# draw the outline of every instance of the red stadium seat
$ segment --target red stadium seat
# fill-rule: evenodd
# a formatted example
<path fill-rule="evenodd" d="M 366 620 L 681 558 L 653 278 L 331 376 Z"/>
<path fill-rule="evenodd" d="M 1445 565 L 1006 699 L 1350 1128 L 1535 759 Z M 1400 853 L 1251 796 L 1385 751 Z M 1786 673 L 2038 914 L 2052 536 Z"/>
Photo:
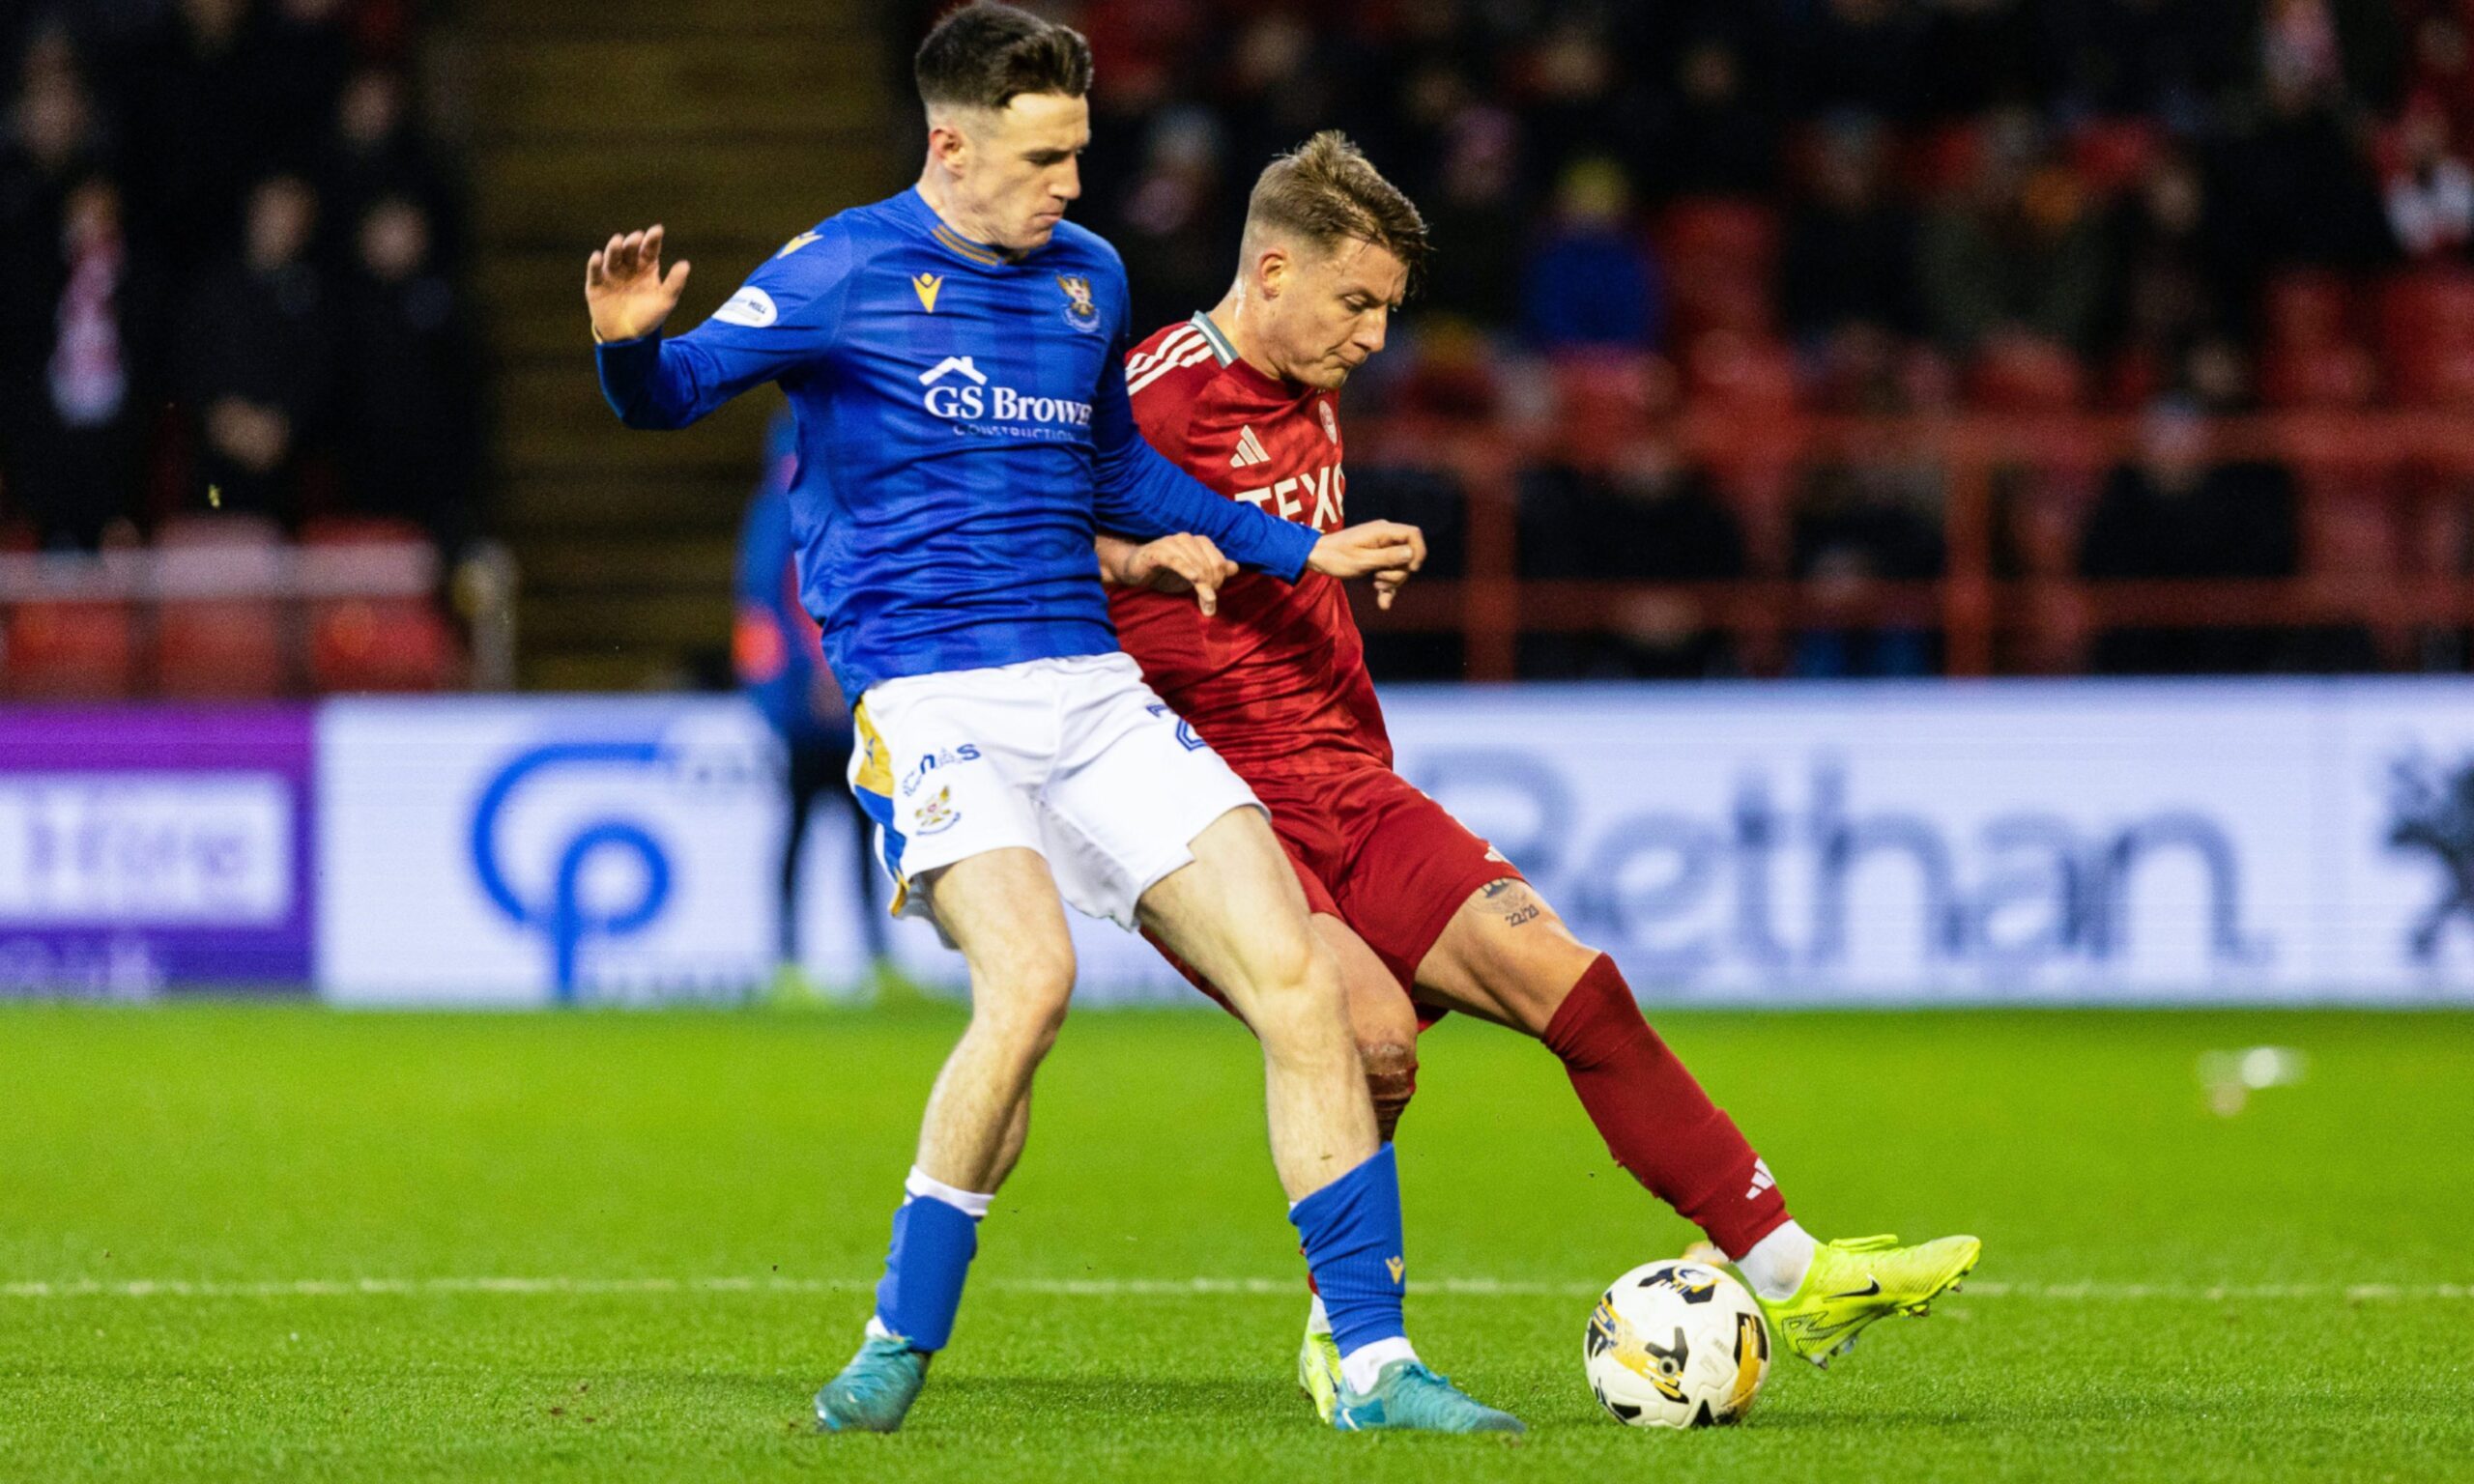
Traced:
<path fill-rule="evenodd" d="M 462 665 L 455 631 L 436 604 L 437 553 L 417 526 L 386 519 L 331 517 L 309 522 L 302 531 L 304 581 L 310 585 L 307 657 L 310 681 L 317 691 L 434 691 L 454 685 Z M 359 590 L 322 597 L 321 587 Z"/>
<path fill-rule="evenodd" d="M 1557 356 L 1549 365 L 1555 399 L 1555 434 L 1558 447 L 1575 463 L 1588 468 L 1604 462 L 1625 444 L 1648 435 L 1654 419 L 1671 410 L 1676 398 L 1676 374 L 1671 364 L 1654 355 L 1624 352 L 1578 352 Z"/>
<path fill-rule="evenodd" d="M 1704 197 L 1679 200 L 1661 215 L 1655 235 L 1658 248 L 1673 271 L 1680 272 L 1711 264 L 1729 265 L 1766 278 L 1776 262 L 1780 231 L 1775 214 L 1766 203 L 1728 197 Z"/>
<path fill-rule="evenodd" d="M 2105 197 L 2116 196 L 2139 181 L 2154 158 L 2159 133 L 2150 121 L 2132 119 L 2094 120 L 2080 128 L 2069 140 L 2070 166 L 2094 194 Z"/>
<path fill-rule="evenodd" d="M 2474 406 L 2474 272 L 2447 269 L 2412 271 L 2395 276 L 2383 288 L 2380 299 L 2382 343 L 2401 400 L 2415 404 L 2457 407 Z"/>
<path fill-rule="evenodd" d="M 1801 403 L 1796 359 L 1787 347 L 1773 340 L 1721 330 L 1705 333 L 1694 340 L 1687 361 L 1687 381 L 1695 405 L 1730 415 L 1793 414 Z"/>
<path fill-rule="evenodd" d="M 2378 390 L 2378 366 L 2369 352 L 2356 344 L 2330 344 L 2316 346 L 2271 348 L 2262 361 L 2260 383 L 2262 394 L 2271 406 L 2282 408 L 2360 408 L 2372 404 Z"/>
<path fill-rule="evenodd" d="M 312 606 L 308 658 L 311 685 L 321 692 L 359 691 L 421 692 L 450 688 L 456 681 L 462 657 L 453 631 L 434 606 L 424 601 L 396 599 L 346 599 Z"/>
<path fill-rule="evenodd" d="M 132 690 L 137 668 L 137 628 L 129 605 L 111 601 L 37 600 L 15 604 L 9 613 L 5 630 L 5 675 L 9 695 L 21 699 L 106 699 L 127 697 Z"/>
<path fill-rule="evenodd" d="M 2265 287 L 2262 307 L 2266 339 L 2271 346 L 2299 349 L 2338 344 L 2354 339 L 2354 299 L 2352 287 L 2338 273 L 2323 270 L 2300 270 L 2277 275 Z"/>
<path fill-rule="evenodd" d="M 2085 396 L 2086 371 L 2079 360 L 2065 346 L 2030 336 L 2005 336 L 1987 343 L 1969 374 L 1971 399 L 1989 411 L 2021 414 L 2057 414 L 2078 410 Z"/>
<path fill-rule="evenodd" d="M 158 607 L 155 665 L 156 686 L 163 696 L 186 699 L 251 699 L 281 695 L 291 687 L 290 632 L 280 592 L 286 559 L 279 529 L 260 517 L 185 515 L 166 520 L 157 537 Z"/>
<path fill-rule="evenodd" d="M 1777 326 L 1770 273 L 1740 262 L 1711 262 L 1685 269 L 1680 266 L 1671 273 L 1670 290 L 1679 341 L 1686 342 L 1706 330 L 1723 330 L 1753 338 L 1768 337 Z"/>

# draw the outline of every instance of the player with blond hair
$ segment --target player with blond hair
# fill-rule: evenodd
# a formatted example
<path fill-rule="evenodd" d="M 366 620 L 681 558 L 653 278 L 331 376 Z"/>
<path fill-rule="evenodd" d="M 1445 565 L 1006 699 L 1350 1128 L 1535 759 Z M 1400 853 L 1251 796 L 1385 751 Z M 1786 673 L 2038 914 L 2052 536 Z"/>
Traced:
<path fill-rule="evenodd" d="M 1767 1163 L 1650 1027 L 1615 960 L 1579 940 L 1503 856 L 1397 774 L 1355 622 L 1338 583 L 1310 575 L 1289 585 L 1236 571 L 1198 531 L 1149 543 L 1104 535 L 1098 543 L 1119 636 L 1149 682 L 1264 801 L 1312 913 L 1313 929 L 1338 962 L 1381 1132 L 1387 1142 L 1416 1088 L 1418 1032 L 1435 1016 L 1456 1010 L 1537 1038 L 1563 1062 L 1575 1092 L 1619 1164 L 1707 1234 L 1740 1268 L 1787 1350 L 1822 1365 L 1878 1318 L 1920 1311 L 1976 1264 L 1980 1244 L 1969 1236 L 1902 1247 L 1890 1237 L 1818 1242 L 1794 1220 Z M 1325 132 L 1264 170 L 1251 196 L 1236 279 L 1218 305 L 1150 335 L 1127 362 L 1134 413 L 1152 445 L 1231 501 L 1322 532 L 1343 528 L 1346 484 L 1338 398 L 1351 376 L 1385 346 L 1389 325 L 1429 250 L 1416 207 L 1338 133 Z M 1316 1298 L 1300 1359 L 1300 1379 L 1325 1416 L 1346 1416 L 1359 1389 L 1332 1341 L 1325 1298 Z M 1229 1002 L 1211 971 L 1156 939 L 1202 989 Z M 1185 598 L 1200 566 L 1207 607 Z"/>

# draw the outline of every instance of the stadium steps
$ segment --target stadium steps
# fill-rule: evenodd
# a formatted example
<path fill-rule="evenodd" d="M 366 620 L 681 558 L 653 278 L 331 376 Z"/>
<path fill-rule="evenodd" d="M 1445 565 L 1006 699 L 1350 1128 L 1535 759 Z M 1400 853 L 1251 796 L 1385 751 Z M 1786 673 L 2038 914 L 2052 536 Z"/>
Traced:
<path fill-rule="evenodd" d="M 541 0 L 500 0 L 470 10 L 463 30 L 475 126 L 471 147 L 476 227 L 475 295 L 493 333 L 498 525 L 513 545 L 523 572 L 521 681 L 532 689 L 624 689 L 674 683 L 727 651 L 735 533 L 776 393 L 753 393 L 684 433 L 628 434 L 610 416 L 593 377 L 581 292 L 584 258 L 613 231 L 664 222 L 672 248 L 697 265 L 674 328 L 700 323 L 781 243 L 831 212 L 890 193 L 908 179 L 908 97 L 896 95 L 880 36 L 883 8 L 859 0 L 783 7 L 775 0 L 616 0 L 582 8 Z"/>

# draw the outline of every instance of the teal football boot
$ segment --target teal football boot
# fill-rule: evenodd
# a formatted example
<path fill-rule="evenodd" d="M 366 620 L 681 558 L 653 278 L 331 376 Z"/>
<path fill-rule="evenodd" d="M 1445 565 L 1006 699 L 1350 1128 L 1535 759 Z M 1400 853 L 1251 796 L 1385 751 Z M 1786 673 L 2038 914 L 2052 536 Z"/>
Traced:
<path fill-rule="evenodd" d="M 1526 1433 L 1525 1425 L 1510 1413 L 1482 1405 L 1455 1388 L 1448 1380 L 1417 1361 L 1403 1359 L 1384 1365 L 1371 1391 L 1361 1394 L 1341 1386 L 1331 1419 L 1333 1427 L 1341 1431 L 1387 1430 L 1453 1433 Z"/>
<path fill-rule="evenodd" d="M 869 1337 L 849 1363 L 816 1395 L 815 1406 L 820 1427 L 828 1432 L 860 1431 L 889 1433 L 898 1430 L 921 1388 L 931 1355 L 913 1349 L 900 1336 Z"/>

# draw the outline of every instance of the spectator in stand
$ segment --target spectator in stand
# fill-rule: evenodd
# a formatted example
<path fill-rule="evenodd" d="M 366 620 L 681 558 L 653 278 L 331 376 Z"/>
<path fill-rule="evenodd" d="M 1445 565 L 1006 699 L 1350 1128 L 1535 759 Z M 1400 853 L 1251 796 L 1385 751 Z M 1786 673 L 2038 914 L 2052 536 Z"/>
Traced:
<path fill-rule="evenodd" d="M 237 238 L 241 206 L 250 182 L 286 153 L 282 125 L 293 91 L 280 71 L 281 58 L 248 0 L 178 0 L 118 58 L 100 70 L 128 133 L 129 196 L 137 240 L 163 255 L 171 270 L 182 278 L 226 253 Z"/>
<path fill-rule="evenodd" d="M 2051 61 L 2040 6 L 2028 0 L 1938 0 L 1928 8 L 1916 90 L 1921 113 L 1938 118 L 1973 117 L 1995 108 L 2041 105 L 2052 92 Z"/>
<path fill-rule="evenodd" d="M 788 493 L 798 460 L 794 422 L 786 409 L 776 414 L 767 431 L 764 476 L 752 497 L 741 527 L 733 649 L 738 682 L 786 747 L 788 821 L 778 874 L 779 964 L 772 990 L 778 999 L 812 999 L 816 992 L 802 966 L 797 915 L 803 850 L 814 807 L 820 796 L 830 794 L 848 813 L 856 848 L 852 865 L 860 924 L 878 995 L 900 985 L 889 953 L 879 873 L 872 846 L 874 828 L 844 783 L 854 742 L 850 711 L 821 655 L 820 628 L 800 604 L 794 560 L 795 543 Z"/>
<path fill-rule="evenodd" d="M 2085 528 L 2079 564 L 2082 577 L 2092 579 L 2225 579 L 2290 577 L 2296 573 L 2299 546 L 2293 480 L 2286 470 L 2267 464 L 2221 462 L 2212 456 L 2207 429 L 2189 403 L 2166 403 L 2151 414 L 2140 458 L 2113 470 Z M 2278 636 L 2251 629 L 2118 629 L 2100 636 L 2094 651 L 2095 669 L 2108 673 L 2193 673 L 2266 669 L 2279 651 Z"/>
<path fill-rule="evenodd" d="M 2266 68 L 2262 112 L 2253 125 L 2228 141 L 2221 173 L 2239 239 L 2256 264 L 2265 268 L 2304 265 L 2359 271 L 2382 260 L 2390 249 L 2375 176 L 2362 143 L 2341 111 L 2327 67 L 2295 42 L 2274 51 L 2285 60 Z"/>
<path fill-rule="evenodd" d="M 2170 147 L 2152 157 L 2140 183 L 2116 207 L 2112 225 L 2115 283 L 2105 339 L 2122 355 L 2136 358 L 2150 380 L 2169 378 L 2172 367 L 2200 342 L 2235 331 L 2249 297 L 2238 255 L 2225 240 L 2221 221 L 2210 212 L 2207 186 L 2194 159 Z"/>
<path fill-rule="evenodd" d="M 1780 268 L 1780 291 L 1786 325 L 1796 337 L 1809 346 L 1826 341 L 1850 325 L 1864 325 L 1910 336 L 1919 328 L 1913 272 L 1916 227 L 1912 214 L 1890 194 L 1884 176 L 1883 131 L 1876 120 L 1844 115 L 1826 124 L 1818 137 L 1811 195 L 1797 206 L 1788 222 Z"/>
<path fill-rule="evenodd" d="M 1502 327 L 1515 321 L 1522 238 L 1514 198 L 1518 128 L 1510 111 L 1488 104 L 1474 104 L 1459 112 L 1448 136 L 1439 186 L 1419 203 L 1425 213 L 1433 240 L 1448 246 L 1435 254 L 1417 292 L 1421 320 L 1427 311 L 1455 314 L 1483 326 Z"/>
<path fill-rule="evenodd" d="M 394 69 L 373 67 L 356 71 L 342 88 L 331 134 L 319 163 L 315 182 L 327 215 L 336 222 L 360 222 L 381 197 L 398 197 L 419 206 L 430 224 L 432 261 L 450 266 L 462 261 L 465 233 L 461 194 L 446 164 L 417 128 L 406 78 Z M 353 243 L 337 243 L 348 260 Z"/>
<path fill-rule="evenodd" d="M 302 448 L 321 431 L 334 361 L 335 312 L 326 281 L 308 255 L 319 214 L 315 194 L 296 176 L 272 176 L 250 193 L 242 253 L 203 278 L 182 318 L 183 380 L 199 433 L 199 473 L 226 507 L 259 511 L 295 521 L 302 513 L 300 464 Z"/>
<path fill-rule="evenodd" d="M 2451 148 L 2445 116 L 2435 107 L 2419 105 L 2409 110 L 2399 125 L 2395 146 L 2396 160 L 2386 179 L 2385 197 L 2388 221 L 2397 245 L 2407 258 L 2417 260 L 2461 256 L 2474 237 L 2474 170 Z"/>
<path fill-rule="evenodd" d="M 1924 55 L 1924 26 L 1917 9 L 1902 0 L 1822 0 L 1814 16 L 1793 27 L 1800 53 L 1796 68 L 1796 95 L 1803 108 L 1814 114 L 1850 111 L 1903 120 L 1916 112 L 1921 102 L 1918 86 Z"/>
<path fill-rule="evenodd" d="M 72 187 L 101 166 L 104 152 L 101 121 L 67 32 L 52 27 L 36 35 L 28 44 L 20 70 L 20 88 L 8 114 L 9 133 L 0 153 L 0 278 L 14 287 L 0 301 L 0 364 L 10 387 L 20 387 L 48 352 L 53 328 L 50 316 L 62 271 L 60 248 L 64 205 Z"/>
<path fill-rule="evenodd" d="M 2107 293 L 2107 259 L 2101 223 L 2080 182 L 2064 163 L 2043 152 L 2034 119 L 2006 113 L 1985 123 L 1986 152 L 1971 185 L 1928 213 L 1919 234 L 1917 273 L 1926 319 L 1937 338 L 1950 351 L 1968 354 L 1995 335 L 2028 335 L 2085 351 L 2091 340 Z"/>
<path fill-rule="evenodd" d="M 481 418 L 477 395 L 478 364 L 453 287 L 433 266 L 431 222 L 422 205 L 402 197 L 381 197 L 362 216 L 357 236 L 357 269 L 345 304 L 338 432 L 345 462 L 344 503 L 353 512 L 405 518 L 425 528 L 450 558 L 475 534 L 474 516 Z"/>
<path fill-rule="evenodd" d="M 2066 111 L 2094 116 L 2154 116 L 2179 133 L 2202 128 L 2217 98 L 2244 75 L 2245 44 L 2250 35 L 2247 0 L 2079 0 L 2053 8 L 2051 14 L 2063 80 L 2061 100 Z"/>
<path fill-rule="evenodd" d="M 1663 284 L 1646 241 L 1632 220 L 1630 196 L 1624 170 L 1612 161 L 1596 157 L 1578 160 L 1566 169 L 1557 190 L 1554 223 L 1522 272 L 1521 326 L 1528 342 L 1545 352 L 1609 348 L 1658 350 L 1665 344 Z"/>
<path fill-rule="evenodd" d="M 1734 42 L 1713 35 L 1685 46 L 1677 65 L 1672 111 L 1654 128 L 1650 166 L 1651 190 L 1661 198 L 1693 195 L 1755 194 L 1767 191 L 1775 183 L 1778 130 L 1774 113 L 1748 96 L 1740 54 Z"/>
<path fill-rule="evenodd" d="M 1156 325 L 1185 318 L 1218 301 L 1228 286 L 1228 245 L 1235 236 L 1222 155 L 1223 143 L 1217 120 L 1207 109 L 1173 107 L 1155 116 L 1140 170 L 1125 194 L 1115 244 L 1125 261 L 1134 296 L 1136 324 Z"/>
<path fill-rule="evenodd" d="M 1686 584 L 1739 579 L 1747 572 L 1744 535 L 1707 473 L 1663 442 L 1648 441 L 1626 446 L 1604 471 L 1540 470 L 1523 481 L 1519 547 L 1522 577 L 1643 584 Z M 1522 673 L 1533 677 L 1706 678 L 1737 673 L 1734 648 L 1697 598 L 1670 591 L 1636 593 L 1609 606 L 1605 630 L 1592 635 L 1534 636 L 1522 644 Z"/>
<path fill-rule="evenodd" d="M 2474 150 L 2474 45 L 2469 45 L 2468 27 L 2474 24 L 2474 9 L 2459 10 L 2444 5 L 2432 7 L 2414 29 L 2408 85 L 2408 108 L 2436 108 L 2446 121 L 2446 130 L 2460 150 Z"/>
<path fill-rule="evenodd" d="M 279 140 L 306 142 L 317 139 L 333 125 L 337 101 L 352 69 L 352 46 L 343 23 L 348 0 L 268 0 L 263 24 L 268 70 L 283 85 L 277 97 L 270 100 L 271 126 Z"/>
<path fill-rule="evenodd" d="M 1584 157 L 1602 156 L 1631 164 L 1648 161 L 1650 151 L 1644 128 L 1648 110 L 1641 100 L 1625 97 L 1618 87 L 1621 71 L 1603 30 L 1575 16 L 1554 24 L 1528 56 L 1524 140 L 1529 156 L 1529 179 L 1551 180 L 1568 164 Z"/>
<path fill-rule="evenodd" d="M 134 516 L 152 396 L 147 379 L 154 367 L 160 300 L 158 288 L 129 247 L 120 190 L 108 178 L 95 174 L 70 190 L 64 210 L 52 314 L 53 334 L 35 388 L 14 400 L 11 481 L 18 502 L 36 522 L 38 538 L 47 546 L 94 549 L 110 528 Z"/>
<path fill-rule="evenodd" d="M 1905 468 L 1884 448 L 1869 459 L 1823 464 L 1813 469 L 1798 494 L 1792 527 L 1792 567 L 1795 577 L 1812 585 L 1825 608 L 1841 608 L 1857 619 L 1881 582 L 1920 582 L 1942 576 L 1943 562 L 1938 477 L 1930 471 Z M 1807 630 L 1795 636 L 1793 672 L 1805 678 L 1869 678 L 1933 674 L 1936 661 L 1930 636 L 1922 631 L 1852 620 L 1846 624 Z"/>

